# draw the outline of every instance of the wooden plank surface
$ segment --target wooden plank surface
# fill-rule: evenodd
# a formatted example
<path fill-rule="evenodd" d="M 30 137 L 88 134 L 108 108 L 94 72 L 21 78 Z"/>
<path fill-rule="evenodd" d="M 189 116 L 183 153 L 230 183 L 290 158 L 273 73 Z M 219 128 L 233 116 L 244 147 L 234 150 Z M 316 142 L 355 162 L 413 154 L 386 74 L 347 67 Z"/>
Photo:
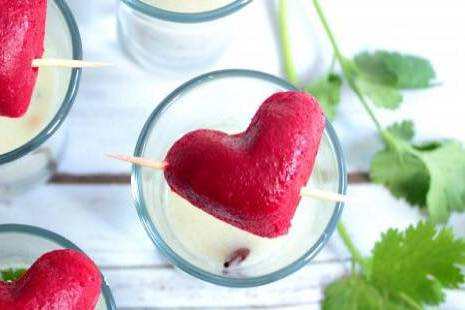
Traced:
<path fill-rule="evenodd" d="M 52 176 L 48 183 L 57 184 L 129 184 L 131 176 L 129 174 L 121 173 L 113 173 L 83 174 L 79 174 L 61 173 L 59 172 Z M 370 181 L 368 173 L 360 172 L 354 172 L 348 174 L 348 182 L 351 184 L 358 184 L 369 183 Z"/>
<path fill-rule="evenodd" d="M 316 258 L 314 262 L 288 278 L 273 284 L 253 289 L 230 289 L 214 286 L 189 277 L 171 266 L 155 249 L 138 220 L 129 189 L 129 166 L 105 158 L 106 153 L 132 153 L 140 130 L 149 114 L 168 93 L 185 81 L 205 71 L 228 68 L 245 68 L 263 71 L 282 76 L 275 26 L 275 1 L 256 0 L 236 17 L 236 32 L 227 51 L 219 61 L 197 72 L 184 72 L 173 75 L 145 72 L 123 54 L 117 42 L 113 1 L 103 0 L 88 1 L 68 0 L 76 14 L 81 31 L 86 59 L 115 63 L 113 67 L 100 70 L 85 70 L 76 103 L 66 123 L 69 131 L 68 147 L 58 173 L 50 184 L 13 199 L 0 198 L 0 223 L 10 222 L 32 224 L 56 231 L 78 244 L 96 261 L 109 281 L 120 309 L 178 309 L 182 308 L 213 309 L 319 309 L 324 285 L 347 273 L 348 254 L 336 235 Z M 461 1 L 434 2 L 393 0 L 388 3 L 364 0 L 322 0 L 343 49 L 349 56 L 363 49 L 386 48 L 421 54 L 433 61 L 442 86 L 426 91 L 413 91 L 405 94 L 406 103 L 398 112 L 376 110 L 385 125 L 397 119 L 410 118 L 417 123 L 419 138 L 454 137 L 465 141 L 462 107 L 462 70 L 465 66 L 465 43 L 462 32 L 465 27 L 463 16 L 464 6 Z M 348 190 L 354 201 L 346 207 L 343 218 L 357 245 L 367 255 L 382 231 L 392 227 L 404 228 L 424 217 L 418 210 L 392 198 L 383 187 L 367 184 L 366 172 L 371 155 L 381 146 L 373 126 L 365 113 L 346 88 L 339 114 L 334 123 L 347 154 L 352 184 Z M 333 55 L 318 23 L 309 0 L 290 1 L 291 36 L 298 71 L 303 80 L 312 80 L 324 72 Z M 463 288 L 447 292 L 448 299 L 441 309 L 464 310 L 465 292 Z M 465 238 L 465 216 L 455 215 L 450 222 L 458 235 Z"/>

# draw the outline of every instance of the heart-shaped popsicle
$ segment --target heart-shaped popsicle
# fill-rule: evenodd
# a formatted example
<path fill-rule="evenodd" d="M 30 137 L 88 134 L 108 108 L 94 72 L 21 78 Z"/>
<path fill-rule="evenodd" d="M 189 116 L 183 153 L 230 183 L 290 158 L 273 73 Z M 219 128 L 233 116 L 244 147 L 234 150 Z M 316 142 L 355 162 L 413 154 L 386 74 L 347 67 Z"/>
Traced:
<path fill-rule="evenodd" d="M 14 282 L 8 282 L 0 281 L 0 309 L 5 310 L 28 310 L 32 309 L 53 310 L 57 309 L 64 310 L 93 310 L 98 300 L 101 291 L 102 279 L 101 273 L 95 265 L 88 257 L 81 253 L 73 250 L 57 250 L 46 254 L 39 258 L 27 271 L 21 278 Z"/>
<path fill-rule="evenodd" d="M 32 67 L 32 60 L 42 57 L 44 50 L 45 22 L 46 20 L 47 0 L 0 0 L 0 116 L 13 117 L 20 117 L 26 112 L 30 103 L 34 89 L 38 73 L 38 69 Z"/>
<path fill-rule="evenodd" d="M 169 164 L 165 168 L 165 177 L 171 189 L 197 207 L 223 221 L 254 234 L 264 237 L 277 237 L 287 233 L 300 199 L 300 193 L 310 177 L 325 126 L 325 117 L 316 99 L 309 95 L 301 92 L 281 92 L 273 95 L 262 104 L 245 132 L 233 135 L 214 130 L 198 130 L 188 133 L 176 142 L 169 151 L 165 160 Z"/>

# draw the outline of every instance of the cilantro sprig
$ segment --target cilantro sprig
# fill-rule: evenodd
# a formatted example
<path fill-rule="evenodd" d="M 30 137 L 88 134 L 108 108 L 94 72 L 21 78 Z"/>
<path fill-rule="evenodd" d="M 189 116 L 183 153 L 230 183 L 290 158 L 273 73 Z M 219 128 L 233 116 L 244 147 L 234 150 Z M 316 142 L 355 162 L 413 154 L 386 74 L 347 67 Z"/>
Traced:
<path fill-rule="evenodd" d="M 384 128 L 370 105 L 393 110 L 399 107 L 403 100 L 402 90 L 426 88 L 437 85 L 434 69 L 428 60 L 417 56 L 388 51 L 361 52 L 351 59 L 343 55 L 328 24 L 318 0 L 312 1 L 334 51 L 334 60 L 325 76 L 301 88 L 317 97 L 328 118 L 332 119 L 336 114 L 341 98 L 341 90 L 344 80 L 367 112 L 377 129 L 385 147 L 375 155 L 371 163 L 370 176 L 373 181 L 385 185 L 395 197 L 403 198 L 411 204 L 428 210 L 430 221 L 419 223 L 416 227 L 410 226 L 404 233 L 394 229 L 388 230 L 375 245 L 369 258 L 365 258 L 356 247 L 342 222 L 337 225 L 338 233 L 352 256 L 354 267 L 351 275 L 335 281 L 326 288 L 323 308 L 328 310 L 339 309 L 345 310 L 368 309 L 422 309 L 426 305 L 437 305 L 444 301 L 444 289 L 457 287 L 465 281 L 459 267 L 465 265 L 465 240 L 455 238 L 451 228 L 436 229 L 435 223 L 446 222 L 453 212 L 465 212 L 465 149 L 461 143 L 453 140 L 429 141 L 420 143 L 414 142 L 415 130 L 413 122 L 406 120 Z M 284 59 L 284 67 L 288 80 L 295 85 L 301 85 L 292 61 L 292 56 L 286 17 L 287 13 L 286 0 L 280 0 L 279 23 Z M 334 72 L 335 60 L 340 65 L 341 74 Z"/>
<path fill-rule="evenodd" d="M 328 310 L 339 309 L 343 310 L 366 309 L 422 309 L 426 305 L 438 305 L 445 300 L 444 288 L 457 288 L 465 279 L 459 267 L 465 265 L 465 240 L 455 238 L 451 228 L 436 229 L 434 224 L 430 222 L 421 222 L 415 226 L 411 226 L 402 232 L 395 229 L 389 229 L 374 246 L 371 257 L 364 259 L 365 263 L 351 275 L 340 279 L 330 284 L 325 290 L 325 298 L 323 304 L 323 309 Z"/>
<path fill-rule="evenodd" d="M 427 210 L 434 223 L 446 223 L 452 212 L 465 212 L 465 207 L 465 149 L 460 142 L 451 140 L 415 142 L 414 137 L 414 124 L 410 121 L 404 121 L 386 128 L 380 122 L 371 106 L 389 109 L 397 109 L 403 101 L 402 91 L 406 89 L 418 89 L 431 87 L 437 85 L 435 72 L 430 62 L 422 57 L 395 52 L 379 50 L 372 52 L 361 52 L 351 59 L 345 56 L 340 49 L 320 5 L 318 0 L 312 0 L 324 29 L 333 48 L 335 58 L 341 69 L 342 76 L 334 72 L 334 61 L 326 75 L 302 88 L 318 98 L 328 118 L 331 119 L 335 116 L 340 100 L 341 89 L 344 79 L 374 123 L 384 144 L 384 148 L 375 155 L 371 163 L 370 174 L 372 181 L 386 186 L 394 196 L 404 199 L 413 205 Z M 283 48 L 285 72 L 289 80 L 296 85 L 300 85 L 292 60 L 286 17 L 286 0 L 281 0 L 279 19 L 281 38 Z"/>

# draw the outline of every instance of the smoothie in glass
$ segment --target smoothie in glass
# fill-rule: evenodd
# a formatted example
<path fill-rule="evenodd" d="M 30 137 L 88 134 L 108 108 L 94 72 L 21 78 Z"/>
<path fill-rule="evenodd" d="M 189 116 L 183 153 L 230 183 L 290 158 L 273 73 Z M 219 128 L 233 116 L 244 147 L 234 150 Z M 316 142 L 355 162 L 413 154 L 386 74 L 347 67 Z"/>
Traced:
<path fill-rule="evenodd" d="M 303 198 L 298 207 L 288 234 L 275 238 L 263 238 L 230 225 L 193 206 L 189 202 L 172 192 L 165 179 L 163 171 L 133 166 L 132 185 L 137 209 L 142 222 L 153 242 L 173 264 L 190 274 L 203 280 L 224 286 L 241 287 L 257 286 L 278 280 L 299 269 L 311 260 L 324 246 L 333 232 L 343 207 L 342 203 L 326 202 Z M 209 73 L 192 80 L 178 88 L 159 105 L 146 123 L 136 146 L 135 156 L 153 159 L 164 159 L 171 146 L 186 133 L 198 129 L 217 129 L 231 134 L 241 132 L 247 128 L 251 119 L 263 101 L 276 92 L 294 90 L 288 83 L 265 73 L 246 70 L 226 70 Z M 345 193 L 346 175 L 343 155 L 336 135 L 331 125 L 327 122 L 311 177 L 308 182 L 309 187 L 334 192 Z"/>

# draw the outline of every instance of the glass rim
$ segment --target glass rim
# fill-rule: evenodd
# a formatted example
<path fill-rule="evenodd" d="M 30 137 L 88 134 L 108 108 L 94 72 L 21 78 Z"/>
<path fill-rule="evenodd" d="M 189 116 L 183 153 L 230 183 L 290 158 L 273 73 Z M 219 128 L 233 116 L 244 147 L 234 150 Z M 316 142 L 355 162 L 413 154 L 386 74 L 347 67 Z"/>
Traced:
<path fill-rule="evenodd" d="M 18 159 L 30 153 L 35 150 L 51 137 L 62 124 L 66 118 L 70 111 L 75 99 L 79 85 L 81 73 L 81 68 L 73 68 L 71 71 L 69 85 L 62 103 L 55 115 L 45 128 L 29 141 L 15 149 L 3 154 L 0 154 L 0 165 L 8 163 Z M 82 45 L 81 38 L 77 24 L 68 6 L 64 0 L 54 0 L 55 3 L 65 19 L 71 39 L 73 59 L 78 60 L 82 60 Z"/>
<path fill-rule="evenodd" d="M 211 21 L 232 14 L 248 4 L 252 2 L 252 0 L 236 0 L 226 5 L 219 8 L 203 12 L 187 13 L 177 12 L 161 9 L 138 0 L 118 0 L 139 12 L 149 16 L 155 18 L 171 22 L 182 23 L 198 23 Z"/>
<path fill-rule="evenodd" d="M 202 280 L 215 284 L 228 287 L 251 287 L 263 285 L 279 280 L 293 273 L 301 268 L 314 258 L 327 243 L 335 229 L 342 212 L 344 206 L 342 202 L 335 203 L 335 207 L 332 215 L 321 235 L 314 245 L 300 257 L 288 265 L 274 272 L 260 276 L 248 278 L 231 278 L 211 273 L 195 266 L 181 257 L 164 241 L 151 219 L 147 209 L 144 197 L 142 174 L 142 168 L 136 165 L 132 166 L 131 184 L 134 201 L 140 219 L 147 233 L 155 245 L 171 263 L 187 273 Z M 239 69 L 229 69 L 207 73 L 197 77 L 183 84 L 166 97 L 155 109 L 151 114 L 143 127 L 135 148 L 134 156 L 143 156 L 149 135 L 154 125 L 166 109 L 171 106 L 176 98 L 181 94 L 204 83 L 218 78 L 239 77 L 253 78 L 276 84 L 288 90 L 297 90 L 293 85 L 282 79 L 272 75 L 258 71 Z M 338 193 L 346 195 L 347 183 L 347 174 L 345 160 L 341 145 L 334 129 L 327 119 L 325 130 L 332 146 L 337 160 L 338 182 Z"/>
<path fill-rule="evenodd" d="M 15 233 L 35 236 L 55 243 L 64 248 L 78 251 L 87 255 L 85 252 L 72 242 L 64 237 L 56 233 L 46 229 L 35 226 L 22 224 L 0 224 L 0 234 L 5 233 Z M 108 310 L 116 310 L 116 304 L 113 295 L 109 286 L 102 273 L 102 293 Z"/>

